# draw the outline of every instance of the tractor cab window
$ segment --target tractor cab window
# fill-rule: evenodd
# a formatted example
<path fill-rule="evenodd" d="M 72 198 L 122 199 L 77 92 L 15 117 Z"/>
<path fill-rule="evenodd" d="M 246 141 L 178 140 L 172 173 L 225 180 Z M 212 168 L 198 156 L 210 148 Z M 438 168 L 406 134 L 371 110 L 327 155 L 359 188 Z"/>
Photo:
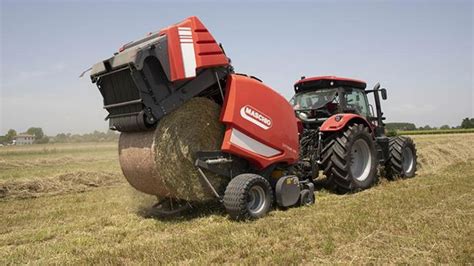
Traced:
<path fill-rule="evenodd" d="M 321 89 L 319 90 L 311 91 L 297 94 L 292 101 L 295 110 L 310 110 L 319 109 L 324 107 L 331 103 L 338 104 L 339 100 L 338 99 L 338 89 Z"/>
<path fill-rule="evenodd" d="M 366 117 L 370 116 L 369 108 L 368 107 L 368 103 L 365 92 L 363 90 L 357 89 L 346 89 L 344 92 L 344 110 L 348 112 L 358 113 L 359 114 Z"/>

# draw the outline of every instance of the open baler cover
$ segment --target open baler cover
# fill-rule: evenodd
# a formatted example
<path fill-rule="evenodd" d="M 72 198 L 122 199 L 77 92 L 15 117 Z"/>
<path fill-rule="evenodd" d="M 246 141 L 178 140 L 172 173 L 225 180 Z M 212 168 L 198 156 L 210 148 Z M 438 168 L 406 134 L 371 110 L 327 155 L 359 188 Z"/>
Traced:
<path fill-rule="evenodd" d="M 230 70 L 230 63 L 223 50 L 206 28 L 197 17 L 190 17 L 179 23 L 150 34 L 144 38 L 125 45 L 111 58 L 99 62 L 92 66 L 91 77 L 92 81 L 96 83 L 104 99 L 104 107 L 109 113 L 107 117 L 110 121 L 110 128 L 122 132 L 141 131 L 150 128 L 165 115 L 174 110 L 193 97 L 197 96 L 216 83 L 216 79 L 222 79 Z"/>

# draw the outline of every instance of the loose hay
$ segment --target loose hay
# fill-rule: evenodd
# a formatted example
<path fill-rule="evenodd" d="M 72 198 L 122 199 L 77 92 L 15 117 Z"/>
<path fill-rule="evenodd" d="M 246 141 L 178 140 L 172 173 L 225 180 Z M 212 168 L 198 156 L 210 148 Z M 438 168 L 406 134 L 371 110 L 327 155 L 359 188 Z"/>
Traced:
<path fill-rule="evenodd" d="M 142 192 L 160 197 L 170 197 L 192 201 L 204 201 L 214 199 L 213 195 L 202 181 L 194 165 L 196 159 L 195 155 L 196 151 L 213 150 L 220 150 L 225 128 L 219 121 L 220 109 L 219 105 L 206 98 L 193 98 L 178 109 L 161 120 L 154 131 L 131 133 L 122 133 L 119 142 L 119 160 L 124 176 L 133 187 Z M 218 190 L 222 190 L 229 180 L 211 173 L 205 172 L 210 181 Z"/>
<path fill-rule="evenodd" d="M 0 170 L 5 170 L 29 167 L 29 168 L 41 166 L 50 166 L 65 165 L 70 163 L 85 162 L 92 162 L 97 160 L 93 158 L 76 158 L 72 156 L 64 156 L 66 157 L 54 158 L 39 158 L 32 160 L 17 159 L 11 160 L 6 160 L 0 159 Z"/>
<path fill-rule="evenodd" d="M 414 135 L 410 136 L 415 142 L 418 152 L 418 174 L 436 173 L 449 166 L 454 164 L 467 162 L 470 160 L 474 159 L 474 134 L 451 134 L 453 135 L 444 134 L 442 135 Z"/>
<path fill-rule="evenodd" d="M 117 174 L 102 172 L 91 172 L 81 171 L 79 172 L 63 174 L 48 178 L 38 178 L 14 180 L 2 181 L 0 183 L 0 199 L 21 199 L 32 198 L 77 192 L 83 192 L 94 188 L 114 185 L 122 182 Z"/>

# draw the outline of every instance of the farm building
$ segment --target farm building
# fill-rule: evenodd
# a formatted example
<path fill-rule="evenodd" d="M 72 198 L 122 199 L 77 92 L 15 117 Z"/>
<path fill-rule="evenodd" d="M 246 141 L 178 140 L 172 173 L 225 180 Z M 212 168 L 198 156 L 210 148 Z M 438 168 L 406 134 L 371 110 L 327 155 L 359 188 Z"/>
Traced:
<path fill-rule="evenodd" d="M 35 137 L 34 135 L 24 134 L 19 134 L 21 135 L 17 135 L 14 139 L 14 144 L 17 145 L 24 145 L 33 144 L 34 140 L 35 142 Z"/>

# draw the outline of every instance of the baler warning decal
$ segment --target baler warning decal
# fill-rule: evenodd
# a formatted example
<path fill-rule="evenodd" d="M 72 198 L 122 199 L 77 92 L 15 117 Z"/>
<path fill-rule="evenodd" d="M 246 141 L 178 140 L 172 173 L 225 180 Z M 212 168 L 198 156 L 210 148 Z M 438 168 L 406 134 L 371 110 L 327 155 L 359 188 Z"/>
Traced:
<path fill-rule="evenodd" d="M 192 35 L 191 27 L 178 27 L 178 31 L 179 35 L 181 52 L 182 52 L 182 57 L 185 75 L 186 78 L 196 77 L 196 62 L 194 46 Z"/>
<path fill-rule="evenodd" d="M 242 107 L 240 111 L 240 115 L 245 119 L 254 124 L 260 127 L 265 130 L 267 130 L 272 127 L 272 122 L 271 118 L 259 111 L 252 107 L 248 105 Z"/>

